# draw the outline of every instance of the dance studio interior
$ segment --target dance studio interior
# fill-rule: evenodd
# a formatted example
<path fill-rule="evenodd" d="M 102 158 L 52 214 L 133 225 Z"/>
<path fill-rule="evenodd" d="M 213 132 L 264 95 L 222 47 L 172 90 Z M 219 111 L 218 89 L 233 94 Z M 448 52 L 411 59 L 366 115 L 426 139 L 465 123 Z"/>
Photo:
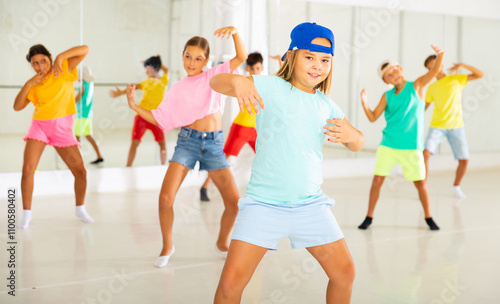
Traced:
<path fill-rule="evenodd" d="M 500 2 L 491 0 L 463 1 L 357 0 L 0 0 L 0 200 L 0 302 L 45 304 L 136 303 L 201 304 L 208 303 L 287 304 L 320 303 L 399 304 L 500 303 L 500 291 L 495 283 L 500 273 L 500 221 L 500 134 L 496 119 L 500 109 L 500 61 L 498 57 L 500 22 Z M 221 219 L 228 204 L 223 198 L 217 181 L 201 188 L 208 176 L 201 159 L 193 168 L 177 163 L 178 144 L 188 123 L 176 125 L 164 133 L 165 153 L 153 132 L 146 130 L 142 139 L 134 139 L 136 112 L 129 107 L 130 94 L 125 91 L 128 84 L 141 84 L 131 93 L 138 105 L 147 92 L 144 83 L 151 68 L 147 60 L 154 55 L 162 58 L 158 76 L 169 74 L 160 101 L 180 81 L 191 77 L 186 67 L 186 41 L 195 36 L 205 37 L 211 48 L 202 72 L 256 51 L 263 56 L 261 77 L 271 78 L 290 61 L 289 51 L 300 53 L 304 48 L 292 48 L 294 28 L 303 23 L 315 23 L 332 31 L 334 38 L 329 39 L 332 51 L 313 52 L 312 39 L 307 40 L 311 53 L 331 56 L 331 90 L 325 94 L 341 110 L 352 127 L 362 133 L 363 145 L 356 153 L 345 144 L 329 141 L 326 133 L 316 163 L 321 163 L 319 191 L 336 202 L 324 211 L 333 215 L 341 230 L 355 271 L 348 301 L 331 301 L 338 288 L 335 278 L 341 271 L 329 272 L 309 248 L 295 248 L 288 237 L 280 239 L 278 249 L 265 252 L 237 301 L 221 301 L 225 291 L 221 275 L 237 257 L 239 238 L 220 246 Z M 63 155 L 66 147 L 57 147 L 30 136 L 39 107 L 25 87 L 40 74 L 33 58 L 26 57 L 32 45 L 43 44 L 52 55 L 51 75 L 65 51 L 76 46 L 87 46 L 75 69 L 61 72 L 74 75 L 70 119 L 82 112 L 75 97 L 92 94 L 92 136 L 100 152 L 82 135 L 75 150 L 83 162 L 84 187 L 78 184 Z M 389 167 L 375 195 L 383 143 L 388 133 L 405 131 L 389 129 L 391 115 L 389 94 L 400 87 L 389 83 L 383 61 L 388 60 L 405 84 L 413 82 L 413 97 L 419 104 L 416 158 L 425 177 L 410 180 L 403 161 Z M 272 143 L 260 139 L 259 127 L 271 105 L 256 115 L 257 147 L 245 143 L 236 156 L 227 154 L 226 172 L 233 177 L 240 199 L 246 197 L 247 186 L 257 180 L 255 159 Z M 175 193 L 168 242 L 169 256 L 162 248 L 161 202 L 172 179 L 166 173 L 174 163 L 186 174 Z M 234 97 L 221 95 L 220 128 L 208 131 L 222 130 L 225 143 L 240 112 L 239 101 Z M 463 75 L 460 87 L 440 110 L 432 87 L 444 77 Z M 288 138 L 290 149 L 295 149 L 293 128 L 276 122 L 273 136 Z M 84 205 L 91 221 L 75 215 L 75 197 L 84 195 Z M 436 126 L 436 115 L 448 120 L 454 114 L 461 124 L 449 128 Z M 425 65 L 430 54 L 442 62 L 441 75 Z M 298 164 L 289 162 L 287 172 L 308 163 L 311 154 L 303 152 Z M 245 61 L 232 72 L 252 79 Z M 34 141 L 41 156 L 33 163 L 29 148 Z M 90 71 L 92 90 L 84 89 L 85 71 Z M 213 33 L 225 27 L 232 31 L 223 38 Z M 460 140 L 443 133 L 460 128 Z M 294 107 L 292 102 L 280 110 L 285 117 Z M 439 229 L 430 229 L 428 209 Z M 285 175 L 282 180 L 271 180 L 271 185 L 287 184 Z M 133 144 L 137 144 L 132 164 L 128 165 Z M 368 117 L 371 111 L 381 116 L 372 123 Z M 24 108 L 16 108 L 18 97 L 23 96 Z M 429 135 L 432 130 L 442 132 L 438 140 Z M 154 260 L 165 255 L 166 259 L 160 267 Z M 465 149 L 467 156 L 456 156 L 459 149 Z M 202 188 L 210 200 L 200 199 Z M 374 214 L 365 212 L 376 203 Z M 44 77 L 36 86 L 45 86 Z M 368 226 L 359 225 L 370 218 Z M 301 118 L 294 116 L 299 127 Z"/>

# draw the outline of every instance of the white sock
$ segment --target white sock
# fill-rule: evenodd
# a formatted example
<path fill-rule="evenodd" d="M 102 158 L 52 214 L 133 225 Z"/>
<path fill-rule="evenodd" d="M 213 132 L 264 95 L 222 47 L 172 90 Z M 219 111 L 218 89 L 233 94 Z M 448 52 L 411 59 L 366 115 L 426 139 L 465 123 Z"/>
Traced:
<path fill-rule="evenodd" d="M 19 222 L 18 227 L 24 229 L 28 227 L 32 219 L 32 211 L 30 210 L 23 210 L 23 217 L 21 221 Z"/>
<path fill-rule="evenodd" d="M 453 189 L 452 190 L 456 197 L 463 199 L 467 197 L 466 196 L 462 191 L 460 187 L 461 186 L 453 186 Z"/>
<path fill-rule="evenodd" d="M 170 258 L 173 254 L 175 251 L 175 246 L 173 246 L 171 251 L 170 254 L 164 256 L 160 256 L 155 260 L 153 264 L 155 267 L 162 268 L 166 266 L 167 265 Z"/>
<path fill-rule="evenodd" d="M 75 215 L 83 221 L 83 222 L 88 223 L 93 223 L 94 221 L 92 217 L 90 217 L 86 210 L 84 205 L 80 205 L 82 206 L 76 206 L 76 208 Z"/>

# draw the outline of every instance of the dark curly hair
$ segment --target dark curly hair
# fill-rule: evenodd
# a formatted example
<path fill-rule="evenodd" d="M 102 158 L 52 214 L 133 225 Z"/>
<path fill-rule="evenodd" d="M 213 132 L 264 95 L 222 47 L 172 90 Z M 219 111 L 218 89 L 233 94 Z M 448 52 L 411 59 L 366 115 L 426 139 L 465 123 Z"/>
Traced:
<path fill-rule="evenodd" d="M 149 66 L 150 66 L 156 70 L 157 72 L 161 69 L 162 65 L 161 59 L 160 56 L 153 56 L 149 58 L 144 62 L 144 67 Z"/>
<path fill-rule="evenodd" d="M 26 56 L 27 61 L 31 63 L 31 60 L 33 56 L 38 54 L 42 54 L 48 57 L 49 57 L 52 61 L 50 52 L 41 44 L 36 44 L 38 45 L 32 45 L 34 46 L 30 47 L 28 54 Z"/>

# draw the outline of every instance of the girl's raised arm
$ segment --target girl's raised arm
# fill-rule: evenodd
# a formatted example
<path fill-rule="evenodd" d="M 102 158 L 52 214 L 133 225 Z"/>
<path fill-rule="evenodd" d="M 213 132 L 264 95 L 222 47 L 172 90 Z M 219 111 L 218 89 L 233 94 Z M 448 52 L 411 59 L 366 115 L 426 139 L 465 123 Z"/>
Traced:
<path fill-rule="evenodd" d="M 74 68 L 85 58 L 89 51 L 89 47 L 85 45 L 81 46 L 77 46 L 69 49 L 59 54 L 55 59 L 53 65 L 54 76 L 56 77 L 62 74 L 62 63 L 64 59 L 68 59 L 68 73 Z"/>
<path fill-rule="evenodd" d="M 214 35 L 220 38 L 224 38 L 227 34 L 227 40 L 232 35 L 235 47 L 236 55 L 233 59 L 230 60 L 230 68 L 231 72 L 237 68 L 244 62 L 245 62 L 248 56 L 243 42 L 236 28 L 232 26 L 227 27 L 223 27 L 215 31 Z"/>
<path fill-rule="evenodd" d="M 239 106 L 241 112 L 243 112 L 245 107 L 248 111 L 248 113 L 252 113 L 252 106 L 256 114 L 260 112 L 256 102 L 264 109 L 264 103 L 256 88 L 252 77 L 247 77 L 226 73 L 221 73 L 211 77 L 210 85 L 213 90 L 222 94 L 237 98 Z"/>

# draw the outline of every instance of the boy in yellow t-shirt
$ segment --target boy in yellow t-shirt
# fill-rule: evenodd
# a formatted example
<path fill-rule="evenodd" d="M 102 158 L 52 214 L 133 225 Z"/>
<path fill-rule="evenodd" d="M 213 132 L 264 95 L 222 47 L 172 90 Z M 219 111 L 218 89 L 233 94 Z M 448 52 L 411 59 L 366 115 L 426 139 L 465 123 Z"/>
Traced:
<path fill-rule="evenodd" d="M 134 86 L 137 89 L 143 90 L 143 96 L 139 105 L 141 107 L 148 110 L 152 110 L 156 109 L 163 99 L 164 92 L 168 82 L 168 68 L 163 65 L 162 64 L 160 56 L 153 56 L 144 61 L 144 66 L 146 70 L 147 79 Z M 151 130 L 155 138 L 155 141 L 159 143 L 161 163 L 163 166 L 166 162 L 167 153 L 164 133 L 159 126 L 155 126 L 138 115 L 136 114 L 132 131 L 132 141 L 128 156 L 127 167 L 131 167 L 135 157 L 137 148 L 141 141 L 144 134 L 147 129 Z M 126 90 L 115 89 L 110 91 L 110 95 L 113 97 L 117 97 L 126 94 Z M 160 68 L 164 73 L 161 78 L 159 75 Z"/>
<path fill-rule="evenodd" d="M 233 122 L 225 145 L 223 150 L 226 155 L 226 160 L 230 156 L 237 156 L 245 144 L 248 143 L 255 152 L 255 145 L 257 136 L 255 114 L 253 110 L 251 115 L 246 111 L 240 112 Z M 251 75 L 260 75 L 263 70 L 263 58 L 261 54 L 257 52 L 255 52 L 248 55 L 246 62 L 246 66 L 245 70 Z M 200 189 L 200 197 L 201 201 L 209 201 L 207 190 L 211 180 L 209 176 Z"/>
<path fill-rule="evenodd" d="M 442 139 L 446 136 L 454 154 L 455 159 L 459 162 L 452 191 L 458 198 L 466 198 L 460 187 L 460 183 L 465 174 L 467 168 L 469 155 L 464 127 L 462 111 L 462 90 L 468 81 L 478 79 L 484 76 L 483 72 L 471 66 L 462 63 L 455 64 L 449 70 L 452 74 L 446 75 L 441 67 L 436 77 L 437 81 L 429 86 L 425 99 L 426 105 L 425 110 L 429 107 L 430 103 L 434 102 L 435 106 L 428 134 L 425 142 L 424 159 L 427 173 L 428 171 L 428 161 L 431 155 L 434 154 Z M 424 65 L 429 71 L 433 67 L 436 59 L 435 55 L 431 55 L 425 60 Z M 460 68 L 465 68 L 472 72 L 472 74 L 456 74 Z"/>

